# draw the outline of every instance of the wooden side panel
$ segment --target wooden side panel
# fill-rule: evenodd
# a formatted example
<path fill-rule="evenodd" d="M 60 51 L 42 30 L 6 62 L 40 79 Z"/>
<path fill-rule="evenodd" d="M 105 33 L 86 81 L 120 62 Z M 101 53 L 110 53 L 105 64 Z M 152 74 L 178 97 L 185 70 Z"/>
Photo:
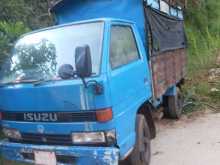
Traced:
<path fill-rule="evenodd" d="M 186 73 L 186 67 L 187 59 L 186 50 L 184 49 L 178 49 L 176 50 L 168 51 L 155 56 L 152 56 L 151 58 L 152 76 L 153 80 L 154 96 L 157 98 L 161 97 L 166 91 L 168 88 L 174 84 L 178 83 L 179 81 L 185 77 Z"/>

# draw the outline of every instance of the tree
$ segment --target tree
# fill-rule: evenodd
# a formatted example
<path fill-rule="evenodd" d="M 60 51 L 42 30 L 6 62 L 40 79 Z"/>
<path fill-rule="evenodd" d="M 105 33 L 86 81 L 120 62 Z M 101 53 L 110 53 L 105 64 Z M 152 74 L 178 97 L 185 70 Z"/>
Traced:
<path fill-rule="evenodd" d="M 11 50 L 13 46 L 14 41 L 21 35 L 24 33 L 28 32 L 30 29 L 27 27 L 21 22 L 12 23 L 8 23 L 4 21 L 0 22 L 0 67 L 4 61 L 10 54 Z"/>
<path fill-rule="evenodd" d="M 53 23 L 53 19 L 48 11 L 50 4 L 49 6 L 50 1 L 46 0 L 1 0 L 0 3 L 0 21 L 10 22 L 12 23 L 21 22 L 25 25 L 31 29 L 35 29 L 52 25 Z"/>
<path fill-rule="evenodd" d="M 3 62 L 10 54 L 10 50 L 11 50 L 14 43 L 19 36 L 31 30 L 32 30 L 53 25 L 53 18 L 48 11 L 49 7 L 49 3 L 53 0 L 1 0 L 0 3 L 0 58 L 0 66 L 1 66 Z"/>

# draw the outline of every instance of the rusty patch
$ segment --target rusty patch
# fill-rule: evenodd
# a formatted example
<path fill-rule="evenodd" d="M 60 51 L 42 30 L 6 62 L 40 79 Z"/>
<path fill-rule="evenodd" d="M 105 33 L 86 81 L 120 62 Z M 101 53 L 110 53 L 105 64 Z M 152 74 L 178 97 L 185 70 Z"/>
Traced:
<path fill-rule="evenodd" d="M 178 83 L 180 80 L 184 78 L 186 74 L 186 70 L 187 56 L 186 49 L 177 49 L 170 51 L 164 52 L 158 55 L 154 56 L 151 57 L 152 74 L 154 90 L 154 97 L 157 98 L 161 97 L 166 91 L 167 89 L 168 88 L 174 84 Z"/>

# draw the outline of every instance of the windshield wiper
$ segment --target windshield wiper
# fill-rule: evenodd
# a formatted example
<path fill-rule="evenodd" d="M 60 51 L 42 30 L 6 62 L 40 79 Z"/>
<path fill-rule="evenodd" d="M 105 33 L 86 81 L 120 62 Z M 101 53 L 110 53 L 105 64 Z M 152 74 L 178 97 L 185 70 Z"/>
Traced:
<path fill-rule="evenodd" d="M 2 83 L 1 82 L 0 87 L 2 87 L 10 85 L 25 84 L 33 84 L 35 86 L 41 85 L 41 84 L 49 82 L 58 81 L 63 79 L 57 78 L 55 79 L 46 80 L 44 79 L 37 79 L 39 80 L 35 79 L 37 80 L 33 79 L 25 79 L 17 81 L 14 81 L 6 83 Z"/>
<path fill-rule="evenodd" d="M 42 79 L 40 80 L 39 80 L 33 83 L 34 86 L 36 86 L 40 85 L 44 83 L 55 81 L 58 81 L 56 80 L 51 79 L 53 80 L 46 80 Z"/>
<path fill-rule="evenodd" d="M 42 79 L 38 80 L 32 79 L 25 79 L 23 80 L 18 80 L 6 83 L 2 83 L 1 82 L 0 87 L 2 87 L 10 85 L 25 84 L 31 84 L 29 83 L 34 84 L 38 82 L 42 82 L 44 80 Z"/>
<path fill-rule="evenodd" d="M 19 83 L 11 82 L 7 82 L 9 83 L 2 83 L 1 82 L 0 87 L 2 87 L 10 85 L 15 85 Z"/>

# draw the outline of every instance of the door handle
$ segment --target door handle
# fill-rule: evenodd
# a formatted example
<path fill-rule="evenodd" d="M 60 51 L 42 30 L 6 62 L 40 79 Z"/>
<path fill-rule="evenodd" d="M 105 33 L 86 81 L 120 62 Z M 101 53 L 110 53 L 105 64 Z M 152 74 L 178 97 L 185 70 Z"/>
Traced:
<path fill-rule="evenodd" d="M 146 76 L 144 79 L 144 84 L 147 85 L 148 85 L 148 78 Z"/>

